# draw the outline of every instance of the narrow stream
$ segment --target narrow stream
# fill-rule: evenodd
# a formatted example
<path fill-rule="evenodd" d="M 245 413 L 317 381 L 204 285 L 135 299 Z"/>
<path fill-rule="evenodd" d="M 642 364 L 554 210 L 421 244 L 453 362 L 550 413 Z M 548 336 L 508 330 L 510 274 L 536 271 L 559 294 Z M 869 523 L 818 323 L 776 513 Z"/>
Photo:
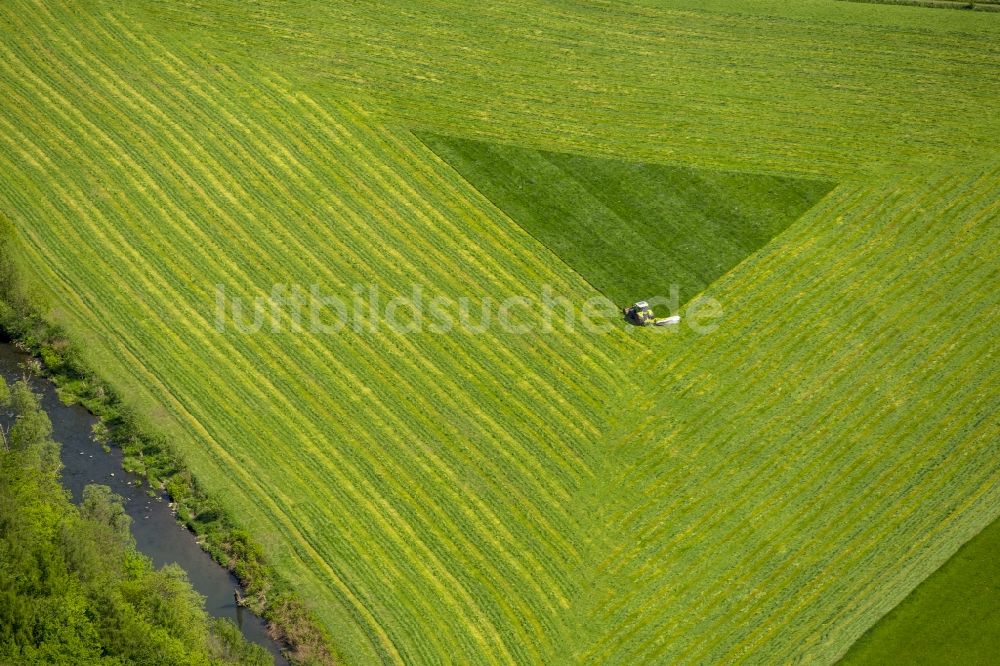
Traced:
<path fill-rule="evenodd" d="M 206 599 L 206 609 L 211 616 L 232 618 L 249 641 L 264 646 L 274 657 L 275 663 L 283 666 L 288 663 L 280 654 L 279 645 L 267 635 L 265 622 L 250 611 L 235 604 L 234 591 L 241 588 L 235 576 L 217 563 L 197 545 L 194 534 L 177 523 L 169 507 L 169 499 L 164 492 L 155 497 L 148 497 L 146 484 L 135 485 L 141 478 L 125 472 L 122 467 L 122 451 L 114 446 L 108 454 L 92 437 L 92 427 L 97 419 L 80 405 L 65 406 L 59 400 L 50 381 L 36 378 L 31 383 L 34 391 L 41 394 L 41 404 L 53 423 L 53 439 L 61 444 L 63 486 L 71 492 L 74 503 L 81 503 L 84 486 L 92 482 L 106 485 L 123 498 L 125 509 L 132 519 L 132 531 L 138 550 L 151 558 L 156 567 L 175 562 L 186 571 L 194 589 Z M 19 364 L 28 357 L 8 343 L 0 343 L 0 372 L 10 384 L 22 376 Z M 8 427 L 13 420 L 13 413 L 0 410 L 0 422 Z"/>

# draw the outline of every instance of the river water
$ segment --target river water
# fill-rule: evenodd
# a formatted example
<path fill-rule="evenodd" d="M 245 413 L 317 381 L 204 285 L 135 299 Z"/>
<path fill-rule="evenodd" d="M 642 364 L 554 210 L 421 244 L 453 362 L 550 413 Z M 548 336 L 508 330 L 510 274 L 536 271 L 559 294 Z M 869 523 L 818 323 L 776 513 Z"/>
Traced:
<path fill-rule="evenodd" d="M 149 498 L 146 484 L 135 485 L 142 478 L 125 472 L 122 468 L 122 451 L 114 446 L 109 454 L 92 438 L 92 427 L 97 419 L 80 405 L 65 405 L 60 402 L 51 383 L 44 379 L 34 378 L 31 383 L 33 390 L 42 395 L 41 404 L 53 423 L 53 437 L 61 446 L 63 485 L 72 493 L 73 501 L 79 503 L 82 499 L 83 488 L 91 482 L 110 486 L 113 491 L 124 498 L 124 507 L 132 519 L 132 532 L 138 550 L 151 558 L 156 567 L 175 562 L 185 570 L 194 589 L 206 598 L 206 609 L 211 616 L 231 618 L 249 641 L 262 645 L 273 655 L 276 664 L 283 665 L 289 663 L 281 656 L 278 644 L 267 636 L 265 621 L 234 602 L 234 590 L 241 589 L 235 576 L 217 563 L 197 545 L 194 534 L 176 522 L 165 493 Z M 10 344 L 0 342 L 0 372 L 10 384 L 22 376 L 19 364 L 28 357 L 18 351 Z M 8 428 L 13 420 L 13 412 L 0 410 L 0 421 Z"/>

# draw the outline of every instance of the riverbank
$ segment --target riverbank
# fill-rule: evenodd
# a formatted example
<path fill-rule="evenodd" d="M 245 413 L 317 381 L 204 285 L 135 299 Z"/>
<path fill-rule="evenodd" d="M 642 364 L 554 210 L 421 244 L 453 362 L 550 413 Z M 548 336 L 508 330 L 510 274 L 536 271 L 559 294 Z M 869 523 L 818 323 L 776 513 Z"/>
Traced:
<path fill-rule="evenodd" d="M 99 421 L 101 434 L 118 448 L 120 470 L 129 470 L 144 480 L 143 492 L 165 493 L 171 498 L 177 519 L 197 536 L 196 544 L 213 560 L 232 573 L 246 591 L 242 604 L 267 621 L 268 635 L 287 648 L 286 655 L 292 664 L 337 664 L 331 638 L 308 609 L 279 577 L 248 530 L 236 525 L 220 498 L 210 497 L 199 484 L 196 477 L 181 460 L 168 439 L 141 414 L 129 407 L 116 391 L 85 362 L 82 350 L 68 340 L 63 330 L 42 316 L 36 291 L 23 281 L 14 255 L 15 231 L 8 221 L 0 215 L 0 337 L 31 356 L 37 371 L 55 386 L 55 392 L 63 402 L 78 404 Z"/>
<path fill-rule="evenodd" d="M 167 495 L 162 491 L 150 493 L 140 477 L 123 471 L 123 455 L 120 448 L 110 448 L 107 452 L 93 437 L 94 427 L 99 420 L 80 405 L 65 405 L 59 399 L 52 383 L 44 379 L 34 379 L 32 389 L 40 394 L 41 406 L 52 422 L 53 439 L 61 445 L 62 483 L 77 505 L 82 501 L 84 487 L 92 482 L 105 485 L 124 499 L 124 507 L 131 519 L 131 530 L 138 551 L 150 557 L 156 569 L 173 562 L 185 570 L 193 588 L 205 598 L 205 610 L 214 617 L 227 618 L 235 622 L 247 640 L 265 647 L 279 665 L 289 664 L 282 655 L 280 645 L 269 637 L 265 621 L 250 611 L 234 604 L 234 591 L 242 588 L 235 576 L 213 560 L 198 544 L 194 535 L 177 523 Z M 32 357 L 17 350 L 9 343 L 0 343 L 0 373 L 10 384 L 23 376 L 22 365 Z M 0 424 L 9 430 L 15 414 L 9 411 L 0 414 Z"/>
<path fill-rule="evenodd" d="M 275 661 L 264 647 L 248 642 L 231 620 L 211 617 L 204 608 L 204 598 L 193 589 L 185 571 L 174 562 L 157 568 L 151 559 L 137 550 L 123 499 L 104 484 L 88 483 L 82 488 L 82 501 L 75 505 L 62 483 L 62 445 L 53 438 L 53 424 L 34 387 L 33 368 L 29 366 L 13 384 L 0 377 L 0 417 L 4 422 L 0 437 L 0 664 L 84 664 L 114 666 L 125 664 L 171 664 L 197 666 L 265 666 Z"/>

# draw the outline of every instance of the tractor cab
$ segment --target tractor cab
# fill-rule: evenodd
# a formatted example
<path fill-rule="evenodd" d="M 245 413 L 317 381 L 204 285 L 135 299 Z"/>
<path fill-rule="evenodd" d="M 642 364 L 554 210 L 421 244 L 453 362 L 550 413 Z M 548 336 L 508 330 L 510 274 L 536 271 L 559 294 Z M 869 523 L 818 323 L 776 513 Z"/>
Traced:
<path fill-rule="evenodd" d="M 646 301 L 639 301 L 631 306 L 624 308 L 623 313 L 627 320 L 637 326 L 644 326 L 654 323 L 654 317 L 653 312 L 649 305 Z"/>

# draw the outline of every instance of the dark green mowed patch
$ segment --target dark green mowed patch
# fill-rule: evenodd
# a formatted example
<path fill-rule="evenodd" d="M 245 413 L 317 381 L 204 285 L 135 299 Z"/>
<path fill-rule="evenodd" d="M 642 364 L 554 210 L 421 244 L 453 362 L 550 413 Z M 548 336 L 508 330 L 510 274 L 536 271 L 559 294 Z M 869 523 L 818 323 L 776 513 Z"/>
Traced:
<path fill-rule="evenodd" d="M 766 244 L 831 190 L 835 183 L 778 176 L 712 171 L 550 152 L 431 134 L 418 134 L 419 138 L 494 204 L 618 306 L 656 297 L 669 297 L 672 284 L 678 286 L 680 304 L 684 304 L 723 274 Z M 661 306 L 656 314 L 667 314 Z"/>

